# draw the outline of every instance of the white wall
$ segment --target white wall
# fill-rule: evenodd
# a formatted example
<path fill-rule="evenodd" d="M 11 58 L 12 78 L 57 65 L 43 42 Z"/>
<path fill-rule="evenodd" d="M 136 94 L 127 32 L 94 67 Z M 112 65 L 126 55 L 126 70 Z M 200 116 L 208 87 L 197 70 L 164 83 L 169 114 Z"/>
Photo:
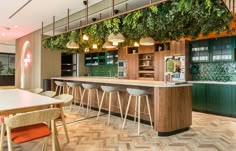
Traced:
<path fill-rule="evenodd" d="M 16 49 L 15 45 L 8 44 L 4 44 L 0 43 L 0 53 L 15 53 L 15 49 Z"/>
<path fill-rule="evenodd" d="M 17 88 L 21 88 L 22 84 L 21 85 L 22 79 L 22 75 L 24 75 L 24 89 L 31 89 L 39 87 L 43 87 L 42 83 L 43 79 L 48 78 L 50 78 L 54 76 L 60 76 L 61 62 L 61 55 L 60 51 L 54 51 L 42 49 L 41 44 L 41 30 L 38 30 L 16 40 L 16 67 L 15 84 Z M 26 51 L 30 53 L 31 57 L 31 62 L 28 67 L 24 67 L 24 55 L 23 48 L 26 41 L 29 41 L 30 44 Z"/>

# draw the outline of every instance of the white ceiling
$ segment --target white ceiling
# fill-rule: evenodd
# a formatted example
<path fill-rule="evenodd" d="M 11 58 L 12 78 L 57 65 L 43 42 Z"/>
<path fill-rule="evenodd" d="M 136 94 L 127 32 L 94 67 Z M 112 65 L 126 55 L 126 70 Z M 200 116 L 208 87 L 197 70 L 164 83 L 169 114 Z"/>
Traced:
<path fill-rule="evenodd" d="M 53 19 L 54 15 L 56 19 L 57 20 L 61 19 L 67 16 L 67 10 L 69 7 L 70 11 L 70 15 L 81 10 L 85 8 L 84 3 L 83 5 L 83 0 L 32 0 L 14 16 L 10 19 L 8 18 L 19 9 L 26 3 L 30 0 L 5 0 L 0 2 L 0 15 L 1 13 L 0 22 L 0 43 L 9 43 L 9 41 L 11 41 L 21 37 L 41 28 L 42 24 L 44 21 L 44 25 L 51 24 Z M 103 0 L 89 0 L 89 6 L 90 6 Z"/>

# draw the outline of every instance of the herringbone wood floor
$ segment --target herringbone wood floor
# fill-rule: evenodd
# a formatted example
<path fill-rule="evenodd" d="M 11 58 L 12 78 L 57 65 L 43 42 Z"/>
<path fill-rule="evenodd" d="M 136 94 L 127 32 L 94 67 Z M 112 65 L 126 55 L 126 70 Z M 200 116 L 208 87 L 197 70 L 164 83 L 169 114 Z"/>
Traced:
<path fill-rule="evenodd" d="M 68 124 L 68 128 L 71 143 L 65 143 L 65 137 L 63 129 L 59 125 L 59 141 L 63 151 L 236 151 L 236 119 L 201 113 L 193 112 L 193 124 L 190 130 L 179 134 L 167 137 L 159 137 L 154 130 L 150 129 L 150 126 L 142 124 L 141 129 L 141 135 L 137 137 L 137 126 L 131 121 L 127 121 L 127 125 L 123 131 L 121 128 L 122 123 L 120 118 L 115 116 L 111 117 L 110 125 L 106 125 L 107 115 L 101 115 L 98 121 L 94 118 L 86 119 Z M 41 150 L 42 141 L 36 141 L 22 145 L 16 145 L 15 148 L 17 151 L 26 150 L 24 151 L 32 150 L 34 151 Z M 70 117 L 76 118 L 76 114 Z M 67 112 L 68 116 L 72 113 Z"/>

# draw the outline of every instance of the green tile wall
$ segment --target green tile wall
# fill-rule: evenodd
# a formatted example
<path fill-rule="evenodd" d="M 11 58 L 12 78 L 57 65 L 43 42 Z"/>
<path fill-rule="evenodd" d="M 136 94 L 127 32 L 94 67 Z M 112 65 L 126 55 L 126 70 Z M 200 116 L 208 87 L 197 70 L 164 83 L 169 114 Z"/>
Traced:
<path fill-rule="evenodd" d="M 111 75 L 111 77 L 115 77 L 117 75 L 117 71 L 118 69 L 117 65 L 100 65 L 96 66 L 92 66 L 88 68 L 90 68 L 90 72 L 91 76 L 99 76 L 110 77 L 110 73 Z"/>
<path fill-rule="evenodd" d="M 236 62 L 221 62 L 217 63 L 201 63 L 193 64 L 199 66 L 199 72 L 192 74 L 193 80 L 196 81 L 221 81 L 225 82 L 230 81 L 236 81 Z"/>

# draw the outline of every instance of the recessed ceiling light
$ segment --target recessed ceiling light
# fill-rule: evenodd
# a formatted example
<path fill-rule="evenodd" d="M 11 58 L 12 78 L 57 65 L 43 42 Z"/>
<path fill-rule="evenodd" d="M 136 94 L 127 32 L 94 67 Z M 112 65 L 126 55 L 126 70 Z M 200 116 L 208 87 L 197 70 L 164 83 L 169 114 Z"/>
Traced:
<path fill-rule="evenodd" d="M 3 33 L 0 35 L 4 36 L 7 34 Z"/>
<path fill-rule="evenodd" d="M 18 28 L 18 25 L 14 25 L 15 28 Z"/>

